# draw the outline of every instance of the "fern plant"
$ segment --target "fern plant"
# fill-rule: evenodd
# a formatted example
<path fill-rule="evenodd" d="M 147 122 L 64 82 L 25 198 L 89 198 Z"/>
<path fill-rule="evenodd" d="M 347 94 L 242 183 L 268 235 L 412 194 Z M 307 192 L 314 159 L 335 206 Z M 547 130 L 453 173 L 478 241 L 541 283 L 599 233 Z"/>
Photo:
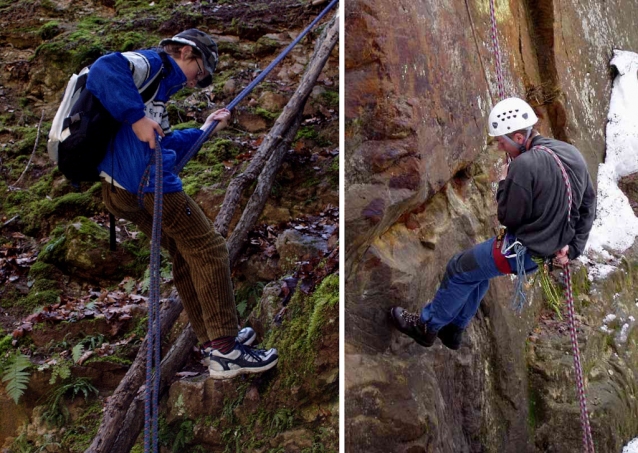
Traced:
<path fill-rule="evenodd" d="M 6 393 L 12 398 L 17 405 L 19 400 L 19 399 L 24 393 L 30 378 L 30 372 L 26 370 L 31 366 L 31 363 L 29 357 L 17 351 L 5 366 L 4 375 L 1 381 L 6 382 Z"/>
<path fill-rule="evenodd" d="M 90 382 L 88 378 L 78 378 L 69 383 L 60 385 L 52 392 L 47 400 L 46 410 L 43 413 L 43 418 L 49 423 L 58 426 L 62 426 L 68 422 L 69 415 L 69 411 L 63 403 L 63 396 L 70 396 L 72 401 L 81 393 L 87 401 L 91 393 L 99 394 L 99 392 Z"/>

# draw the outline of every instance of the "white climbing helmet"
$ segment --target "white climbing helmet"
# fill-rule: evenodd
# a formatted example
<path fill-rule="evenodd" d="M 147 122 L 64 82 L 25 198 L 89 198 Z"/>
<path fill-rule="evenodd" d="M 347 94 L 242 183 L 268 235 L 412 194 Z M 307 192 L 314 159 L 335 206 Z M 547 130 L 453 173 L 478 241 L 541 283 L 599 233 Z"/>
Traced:
<path fill-rule="evenodd" d="M 496 137 L 511 133 L 520 130 L 530 128 L 538 122 L 538 118 L 530 105 L 521 99 L 512 97 L 503 100 L 496 104 L 491 111 L 489 117 L 489 136 Z"/>

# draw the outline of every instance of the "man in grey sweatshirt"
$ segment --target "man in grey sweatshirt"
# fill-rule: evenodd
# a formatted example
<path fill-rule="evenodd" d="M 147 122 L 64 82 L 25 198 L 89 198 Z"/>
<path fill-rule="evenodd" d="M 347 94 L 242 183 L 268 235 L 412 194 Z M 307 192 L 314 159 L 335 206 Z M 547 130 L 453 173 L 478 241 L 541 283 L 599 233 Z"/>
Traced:
<path fill-rule="evenodd" d="M 563 266 L 583 253 L 595 216 L 596 194 L 583 157 L 574 146 L 558 140 L 542 137 L 533 127 L 539 120 L 530 105 L 518 98 L 508 98 L 498 103 L 492 110 L 489 117 L 489 134 L 497 139 L 499 149 L 506 152 L 512 160 L 503 167 L 497 193 L 498 219 L 507 229 L 507 235 L 492 238 L 454 256 L 449 262 L 439 288 L 431 302 L 422 309 L 420 314 L 409 312 L 400 307 L 391 307 L 390 317 L 395 327 L 425 347 L 433 346 L 437 335 L 449 349 L 459 349 L 463 332 L 476 313 L 492 278 L 510 273 L 517 274 L 534 272 L 538 267 L 531 257 L 553 258 Z"/>

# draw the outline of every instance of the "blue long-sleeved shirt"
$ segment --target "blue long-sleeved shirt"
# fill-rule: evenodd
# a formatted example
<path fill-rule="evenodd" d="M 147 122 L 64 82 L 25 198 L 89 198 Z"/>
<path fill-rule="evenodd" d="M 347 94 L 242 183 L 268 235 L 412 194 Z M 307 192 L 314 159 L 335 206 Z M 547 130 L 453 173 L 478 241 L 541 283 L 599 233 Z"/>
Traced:
<path fill-rule="evenodd" d="M 137 193 L 143 175 L 149 163 L 153 162 L 153 151 L 148 144 L 139 140 L 132 129 L 132 124 L 145 116 L 152 119 L 161 125 L 166 135 L 161 141 L 163 160 L 163 193 L 169 193 L 182 191 L 182 182 L 174 170 L 175 165 L 186 153 L 203 132 L 199 129 L 187 129 L 171 132 L 165 105 L 169 98 L 185 86 L 186 77 L 174 60 L 169 56 L 172 68 L 160 83 L 155 98 L 144 104 L 138 89 L 146 84 L 161 68 L 162 60 L 159 54 L 152 50 L 142 50 L 137 52 L 115 53 L 101 57 L 91 66 L 87 82 L 87 87 L 122 126 L 109 145 L 109 150 L 97 170 L 107 174 L 128 191 Z M 155 167 L 151 164 L 151 172 L 148 184 L 144 188 L 144 192 L 154 192 Z"/>

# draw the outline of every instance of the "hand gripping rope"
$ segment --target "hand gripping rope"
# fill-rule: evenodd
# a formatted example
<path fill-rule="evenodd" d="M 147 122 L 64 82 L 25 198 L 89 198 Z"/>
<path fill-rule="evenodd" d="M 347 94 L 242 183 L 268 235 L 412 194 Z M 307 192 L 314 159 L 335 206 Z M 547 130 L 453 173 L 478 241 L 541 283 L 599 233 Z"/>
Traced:
<path fill-rule="evenodd" d="M 154 207 L 151 246 L 150 269 L 150 280 L 148 310 L 147 357 L 145 396 L 145 415 L 144 448 L 145 453 L 157 453 L 159 448 L 158 443 L 158 424 L 161 360 L 160 313 L 160 251 L 163 189 L 163 168 L 161 144 L 161 137 L 156 134 L 156 144 L 154 152 L 155 166 Z M 230 111 L 253 90 L 290 51 L 339 1 L 332 0 L 330 4 L 300 33 L 298 37 L 281 52 L 279 56 L 268 65 L 226 108 Z M 214 121 L 205 129 L 203 133 L 180 162 L 176 166 L 176 173 L 180 172 L 189 160 L 196 154 L 220 121 Z M 138 203 L 142 208 L 144 204 L 144 188 L 149 182 L 151 164 L 146 169 L 138 189 Z"/>
<path fill-rule="evenodd" d="M 576 329 L 574 303 L 572 289 L 571 274 L 568 262 L 564 269 L 564 280 L 566 288 L 566 298 L 568 313 L 569 326 L 572 348 L 577 390 L 580 407 L 580 415 L 583 434 L 583 448 L 585 453 L 595 453 L 595 449 L 592 436 L 588 412 L 584 380 Z M 571 218 L 570 214 L 572 203 L 572 191 L 570 181 L 566 171 L 558 156 L 549 148 L 542 146 L 536 146 L 532 149 L 538 149 L 546 152 L 552 156 L 560 168 L 566 186 L 568 198 L 567 217 L 569 222 Z"/>

